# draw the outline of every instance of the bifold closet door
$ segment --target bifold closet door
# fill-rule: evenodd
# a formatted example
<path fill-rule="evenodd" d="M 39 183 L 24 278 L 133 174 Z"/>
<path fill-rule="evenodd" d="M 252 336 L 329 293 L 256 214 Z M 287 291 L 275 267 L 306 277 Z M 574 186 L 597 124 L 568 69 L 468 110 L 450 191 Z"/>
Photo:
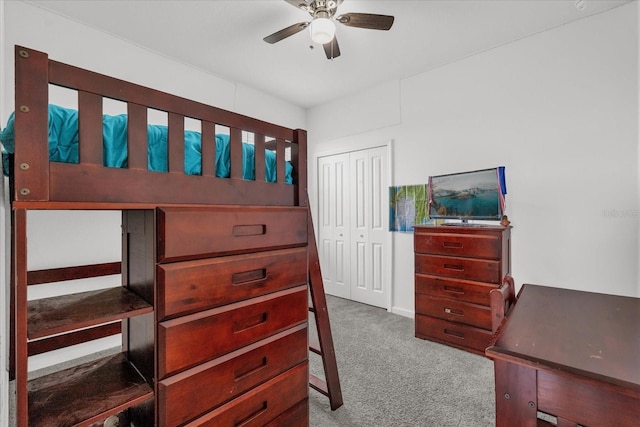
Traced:
<path fill-rule="evenodd" d="M 389 267 L 387 250 L 388 216 L 388 196 L 386 147 L 350 152 L 350 222 L 351 238 L 350 287 L 352 300 L 380 307 L 387 308 L 388 287 L 387 272 Z"/>
<path fill-rule="evenodd" d="M 388 303 L 390 276 L 390 255 L 387 241 L 388 227 L 388 193 L 387 146 L 318 158 L 319 226 L 319 252 L 326 293 L 379 307 L 387 308 Z"/>
<path fill-rule="evenodd" d="M 349 199 L 349 153 L 318 158 L 318 191 L 319 197 L 318 240 L 318 248 L 325 293 L 344 298 L 350 299 L 350 290 L 349 286 L 350 276 L 349 266 L 350 262 L 349 200 Z"/>

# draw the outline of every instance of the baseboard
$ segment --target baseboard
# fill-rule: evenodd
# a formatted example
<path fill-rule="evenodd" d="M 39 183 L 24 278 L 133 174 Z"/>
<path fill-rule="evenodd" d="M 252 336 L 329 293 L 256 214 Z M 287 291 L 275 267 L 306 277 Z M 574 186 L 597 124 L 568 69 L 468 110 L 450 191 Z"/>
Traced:
<path fill-rule="evenodd" d="M 415 317 L 415 312 L 413 311 L 397 307 L 392 307 L 391 312 L 398 315 L 409 318 L 414 319 Z"/>

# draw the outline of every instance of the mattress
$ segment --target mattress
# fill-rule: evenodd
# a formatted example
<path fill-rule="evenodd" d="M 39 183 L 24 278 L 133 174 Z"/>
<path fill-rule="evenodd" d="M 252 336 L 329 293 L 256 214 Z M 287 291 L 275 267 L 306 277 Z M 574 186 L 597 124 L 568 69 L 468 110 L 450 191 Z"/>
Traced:
<path fill-rule="evenodd" d="M 78 111 L 50 104 L 48 113 L 49 145 L 49 160 L 55 162 L 78 163 Z M 127 114 L 120 115 L 103 115 L 103 165 L 107 167 L 120 168 L 127 168 Z M 148 171 L 167 172 L 168 159 L 167 154 L 168 126 L 149 124 L 147 128 L 148 156 Z M 184 130 L 184 173 L 188 175 L 201 175 L 201 133 L 194 131 Z M 216 176 L 226 178 L 230 177 L 230 137 L 225 134 L 216 134 Z M 3 147 L 2 153 L 5 176 L 8 172 L 8 159 L 15 149 L 14 126 L 14 114 L 12 113 L 5 128 L 0 133 L 0 141 Z M 254 146 L 243 141 L 243 179 L 255 181 L 255 167 Z M 276 153 L 271 150 L 265 150 L 265 181 L 276 182 Z M 286 183 L 292 184 L 292 165 L 286 161 Z"/>

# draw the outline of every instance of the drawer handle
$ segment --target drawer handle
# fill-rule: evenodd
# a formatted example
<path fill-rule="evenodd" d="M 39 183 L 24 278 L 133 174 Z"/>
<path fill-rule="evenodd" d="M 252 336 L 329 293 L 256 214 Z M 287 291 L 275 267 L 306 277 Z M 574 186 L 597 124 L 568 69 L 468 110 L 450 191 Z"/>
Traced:
<path fill-rule="evenodd" d="M 451 293 L 464 294 L 464 289 L 462 288 L 448 286 L 444 286 L 443 289 L 445 291 Z"/>
<path fill-rule="evenodd" d="M 445 242 L 447 241 L 443 242 L 443 246 L 444 248 L 455 249 L 461 249 L 463 248 L 463 244 L 459 242 Z"/>
<path fill-rule="evenodd" d="M 448 329 L 444 329 L 444 333 L 451 336 L 461 339 L 464 339 L 464 335 L 462 332 L 450 330 Z"/>
<path fill-rule="evenodd" d="M 240 368 L 235 371 L 234 376 L 234 381 L 240 381 L 261 370 L 267 367 L 267 356 L 260 358 L 256 363 L 248 363 L 244 365 Z"/>
<path fill-rule="evenodd" d="M 266 323 L 267 319 L 267 313 L 265 312 L 258 315 L 250 317 L 240 320 L 234 321 L 233 326 L 233 333 L 239 333 L 249 329 L 260 325 Z"/>
<path fill-rule="evenodd" d="M 245 285 L 249 285 L 264 281 L 267 277 L 267 271 L 264 267 L 263 269 L 259 269 L 243 272 L 234 273 L 232 276 L 232 283 L 234 286 Z"/>
<path fill-rule="evenodd" d="M 267 401 L 263 401 L 258 407 L 258 408 L 251 413 L 251 414 L 239 421 L 235 422 L 235 427 L 241 427 L 246 425 L 267 411 Z"/>
<path fill-rule="evenodd" d="M 464 314 L 463 310 L 453 309 L 446 307 L 444 308 L 444 312 L 448 314 L 452 314 L 460 316 L 464 316 Z"/>
<path fill-rule="evenodd" d="M 256 225 L 237 225 L 233 226 L 233 236 L 236 237 L 251 236 L 258 235 L 262 235 L 266 234 L 266 225 L 262 224 Z"/>
<path fill-rule="evenodd" d="M 444 264 L 444 268 L 446 269 L 460 271 L 464 271 L 464 266 L 460 264 Z"/>

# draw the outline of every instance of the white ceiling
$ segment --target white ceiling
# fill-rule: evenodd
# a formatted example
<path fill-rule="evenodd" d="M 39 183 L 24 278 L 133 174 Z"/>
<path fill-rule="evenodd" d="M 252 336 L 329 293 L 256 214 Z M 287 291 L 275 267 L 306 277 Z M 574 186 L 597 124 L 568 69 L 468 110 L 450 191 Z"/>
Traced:
<path fill-rule="evenodd" d="M 211 72 L 220 77 L 244 84 L 277 96 L 306 109 L 387 81 L 404 78 L 476 53 L 625 4 L 628 0 L 436 0 L 409 1 L 345 0 L 337 13 L 360 12 L 395 15 L 395 22 L 390 31 L 369 30 L 338 25 L 337 35 L 342 55 L 334 60 L 327 60 L 321 45 L 314 46 L 306 30 L 272 45 L 263 42 L 264 37 L 292 24 L 309 20 L 310 15 L 282 0 L 209 0 L 155 0 L 101 0 L 81 1 L 36 0 L 27 2 L 84 23 L 160 54 Z"/>

